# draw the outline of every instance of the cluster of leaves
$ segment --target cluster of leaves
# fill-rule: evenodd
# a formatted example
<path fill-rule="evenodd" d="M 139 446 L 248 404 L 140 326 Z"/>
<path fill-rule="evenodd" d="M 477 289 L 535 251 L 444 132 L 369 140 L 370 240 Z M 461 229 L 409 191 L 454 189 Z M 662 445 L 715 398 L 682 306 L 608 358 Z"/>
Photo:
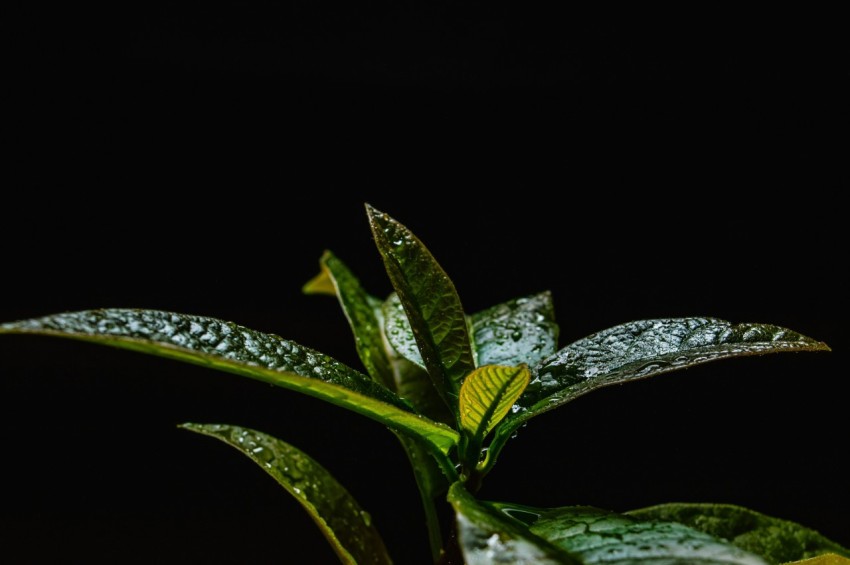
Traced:
<path fill-rule="evenodd" d="M 327 251 L 321 259 L 321 273 L 304 287 L 307 293 L 336 295 L 349 322 L 366 375 L 324 355 L 279 337 L 210 318 L 148 310 L 110 309 L 69 313 L 2 325 L 0 333 L 29 333 L 62 336 L 159 355 L 235 373 L 315 396 L 379 421 L 395 433 L 409 457 L 421 495 L 434 561 L 447 558 L 436 505 L 447 499 L 455 510 L 457 538 L 464 560 L 469 564 L 510 563 L 779 563 L 830 554 L 820 560 L 850 556 L 850 552 L 807 528 L 736 507 L 712 505 L 665 505 L 622 514 L 586 507 L 543 509 L 477 500 L 474 495 L 510 438 L 528 420 L 598 388 L 639 379 L 724 358 L 787 351 L 829 350 L 824 344 L 787 329 L 765 324 L 735 324 L 712 318 L 667 319 L 632 322 L 600 332 L 557 350 L 558 332 L 551 295 L 547 292 L 514 300 L 467 316 L 452 282 L 426 248 L 404 225 L 367 205 L 370 226 L 395 292 L 383 301 L 367 293 L 344 263 Z M 334 478 L 312 458 L 287 443 L 254 430 L 219 424 L 184 424 L 185 429 L 217 438 L 236 448 L 260 465 L 306 508 L 344 563 L 390 563 L 390 558 L 370 517 Z"/>

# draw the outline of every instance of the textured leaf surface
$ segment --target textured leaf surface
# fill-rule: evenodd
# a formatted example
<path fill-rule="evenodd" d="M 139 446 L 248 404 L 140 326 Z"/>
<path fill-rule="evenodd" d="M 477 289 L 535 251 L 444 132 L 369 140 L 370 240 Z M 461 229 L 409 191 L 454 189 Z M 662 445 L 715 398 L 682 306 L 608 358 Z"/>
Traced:
<path fill-rule="evenodd" d="M 257 379 L 314 396 L 367 416 L 399 430 L 420 436 L 444 453 L 457 441 L 457 434 L 449 428 L 413 413 L 401 398 L 360 373 L 324 355 L 274 335 L 253 331 L 233 323 L 204 317 L 149 310 L 117 309 L 104 309 L 54 315 L 0 326 L 0 333 L 27 333 L 65 337 L 134 350 L 202 365 Z"/>
<path fill-rule="evenodd" d="M 545 511 L 530 527 L 531 532 L 568 551 L 579 556 L 585 564 L 608 563 L 621 565 L 642 563 L 663 564 L 679 563 L 760 565 L 766 563 L 761 557 L 747 552 L 727 542 L 678 523 L 668 522 L 645 522 L 607 511 L 589 507 L 566 507 Z"/>
<path fill-rule="evenodd" d="M 367 210 L 373 234 L 390 279 L 404 307 L 425 365 L 440 394 L 450 407 L 455 405 L 454 399 L 464 377 L 475 368 L 465 315 L 459 298 L 453 283 L 427 249 L 410 230 L 387 215 L 367 205 Z"/>
<path fill-rule="evenodd" d="M 330 473 L 309 456 L 291 445 L 268 435 L 250 429 L 226 425 L 189 423 L 182 425 L 184 429 L 215 438 L 237 449 L 260 466 L 291 494 L 305 509 L 315 522 L 343 562 L 353 564 L 387 564 L 391 563 L 384 544 L 369 515 L 358 504 L 345 488 L 336 481 Z M 288 543 L 297 543 L 296 539 Z"/>
<path fill-rule="evenodd" d="M 371 377 L 391 390 L 395 390 L 395 384 L 390 378 L 392 373 L 384 346 L 379 319 L 375 311 L 379 303 L 364 290 L 359 281 L 341 260 L 327 250 L 320 259 L 322 273 L 305 286 L 305 290 L 315 289 L 316 292 L 325 292 L 326 286 L 323 281 L 329 281 L 334 293 L 337 297 L 354 335 L 357 352 L 364 366 Z"/>
<path fill-rule="evenodd" d="M 513 300 L 474 314 L 470 318 L 473 342 L 479 366 L 491 364 L 514 366 L 525 363 L 531 366 L 556 352 L 559 330 L 555 320 L 555 316 L 551 293 L 544 292 L 538 294 Z"/>
<path fill-rule="evenodd" d="M 474 499 L 459 482 L 450 487 L 448 499 L 454 508 L 457 520 L 458 539 L 466 565 L 489 565 L 494 564 L 549 565 L 564 564 L 577 565 L 581 562 L 570 554 L 532 533 L 524 526 L 505 516 L 498 511 Z"/>
<path fill-rule="evenodd" d="M 384 327 L 387 338 L 391 346 L 398 354 L 412 363 L 424 369 L 425 365 L 404 308 L 397 293 L 392 293 L 383 304 L 381 309 L 384 321 Z"/>
<path fill-rule="evenodd" d="M 679 522 L 695 529 L 730 541 L 735 545 L 753 553 L 760 555 L 772 563 L 781 563 L 800 560 L 816 556 L 827 552 L 850 557 L 850 551 L 831 541 L 815 531 L 793 522 L 772 517 L 744 508 L 732 505 L 675 503 L 655 506 L 626 513 L 641 520 L 659 520 Z"/>
<path fill-rule="evenodd" d="M 597 388 L 649 377 L 717 360 L 735 357 L 790 351 L 830 350 L 825 344 L 784 328 L 763 324 L 732 324 L 722 320 L 707 318 L 682 318 L 639 321 L 616 326 L 573 343 L 542 362 L 532 369 L 532 380 L 518 403 L 523 409 L 509 417 L 510 425 L 505 426 L 505 432 L 509 433 L 527 419 L 560 406 Z"/>
<path fill-rule="evenodd" d="M 483 438 L 503 419 L 528 384 L 530 376 L 527 366 L 512 367 L 493 365 L 481 366 L 468 376 L 460 389 L 459 405 L 460 417 L 462 428 L 473 438 Z"/>

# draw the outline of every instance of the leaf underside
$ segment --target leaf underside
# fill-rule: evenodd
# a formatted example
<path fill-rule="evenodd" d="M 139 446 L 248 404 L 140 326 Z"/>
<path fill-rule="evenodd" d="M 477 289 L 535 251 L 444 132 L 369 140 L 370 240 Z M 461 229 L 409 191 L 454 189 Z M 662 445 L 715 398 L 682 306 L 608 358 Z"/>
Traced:
<path fill-rule="evenodd" d="M 291 494 L 305 509 L 318 526 L 343 563 L 383 565 L 391 563 L 384 544 L 368 513 L 364 511 L 346 489 L 335 480 L 325 469 L 309 456 L 291 445 L 268 435 L 250 429 L 227 425 L 186 423 L 181 428 L 215 438 L 237 449 L 260 466 Z"/>

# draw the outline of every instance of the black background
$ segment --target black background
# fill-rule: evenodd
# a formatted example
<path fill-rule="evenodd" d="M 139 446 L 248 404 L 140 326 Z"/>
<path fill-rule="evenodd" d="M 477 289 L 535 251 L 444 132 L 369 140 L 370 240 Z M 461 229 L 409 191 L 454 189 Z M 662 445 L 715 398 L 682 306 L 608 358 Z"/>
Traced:
<path fill-rule="evenodd" d="M 829 354 L 789 354 L 723 362 L 596 393 L 536 419 L 506 449 L 480 496 L 542 506 L 589 504 L 621 510 L 667 501 L 728 501 L 807 524 L 850 546 L 850 492 L 840 458 L 847 454 L 846 351 L 843 215 L 833 195 L 846 181 L 832 137 L 846 122 L 846 74 L 824 15 L 811 21 L 799 14 L 686 13 L 585 15 L 498 4 L 264 2 L 178 6 L 124 5 L 120 11 L 24 14 L 13 38 L 8 169 L 2 216 L 2 321 L 102 306 L 158 308 L 224 318 L 295 340 L 359 366 L 345 320 L 332 298 L 300 296 L 324 247 L 333 249 L 376 295 L 390 292 L 361 207 L 366 200 L 407 224 L 425 241 L 454 280 L 468 312 L 547 288 L 553 289 L 564 343 L 632 319 L 694 315 L 780 324 L 826 341 L 835 349 Z M 0 509 L 0 551 L 9 562 L 334 562 L 334 556 L 302 509 L 254 465 L 218 443 L 174 429 L 182 421 L 234 423 L 266 431 L 304 449 L 331 470 L 371 513 L 397 563 L 426 563 L 427 542 L 408 462 L 392 436 L 376 423 L 290 391 L 165 360 L 60 340 L 7 336 L 0 339 L 0 416 L 6 439 Z"/>

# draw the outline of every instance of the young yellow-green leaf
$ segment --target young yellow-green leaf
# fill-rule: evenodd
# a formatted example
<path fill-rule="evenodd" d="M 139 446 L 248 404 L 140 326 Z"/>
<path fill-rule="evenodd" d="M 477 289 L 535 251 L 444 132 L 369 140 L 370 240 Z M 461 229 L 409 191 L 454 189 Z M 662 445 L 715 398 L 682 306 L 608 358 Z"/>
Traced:
<path fill-rule="evenodd" d="M 834 554 L 824 554 L 816 557 L 798 561 L 791 562 L 787 565 L 850 565 L 850 559 Z"/>
<path fill-rule="evenodd" d="M 642 520 L 654 520 L 675 521 L 711 535 L 726 539 L 738 547 L 759 555 L 772 563 L 796 561 L 826 553 L 831 553 L 850 557 L 850 551 L 813 530 L 792 522 L 768 516 L 739 506 L 719 504 L 672 503 L 631 511 L 626 514 Z"/>
<path fill-rule="evenodd" d="M 572 555 L 530 532 L 526 527 L 484 503 L 478 501 L 469 494 L 460 483 L 454 483 L 449 490 L 448 501 L 453 505 L 457 519 L 458 540 L 466 565 L 489 565 L 506 564 L 529 565 L 578 565 L 583 562 Z"/>
<path fill-rule="evenodd" d="M 495 462 L 498 453 L 512 433 L 530 418 L 558 407 L 598 388 L 645 378 L 721 359 L 790 351 L 829 351 L 828 345 L 785 328 L 764 324 L 734 324 L 714 318 L 682 318 L 638 321 L 616 326 L 575 342 L 559 351 L 532 368 L 532 380 L 517 404 L 521 409 L 508 416 L 498 430 L 490 448 L 490 465 Z"/>
<path fill-rule="evenodd" d="M 36 334 L 70 338 L 137 351 L 201 365 L 253 378 L 319 398 L 364 415 L 405 433 L 420 437 L 445 454 L 457 442 L 458 434 L 448 427 L 413 413 L 407 404 L 395 394 L 356 371 L 329 357 L 274 335 L 253 331 L 233 323 L 204 317 L 149 310 L 119 309 L 104 309 L 61 314 L 0 325 L 0 333 Z"/>
<path fill-rule="evenodd" d="M 392 563 L 384 544 L 368 513 L 363 510 L 347 490 L 325 469 L 308 455 L 289 444 L 266 434 L 242 427 L 228 425 L 187 423 L 180 426 L 187 430 L 215 438 L 237 449 L 256 463 L 290 493 L 304 508 L 317 525 L 343 563 L 355 565 L 360 564 L 382 565 Z"/>
<path fill-rule="evenodd" d="M 532 366 L 555 352 L 557 348 L 559 329 L 555 321 L 554 307 L 551 293 L 547 291 L 534 295 L 515 299 L 474 314 L 470 318 L 470 322 L 473 344 L 479 366 L 490 364 L 516 366 L 524 363 Z"/>
<path fill-rule="evenodd" d="M 766 565 L 765 561 L 757 555 L 745 551 L 727 542 L 678 523 L 671 522 L 639 521 L 630 517 L 590 507 L 565 507 L 542 511 L 539 518 L 530 527 L 531 532 L 557 546 L 579 557 L 586 565 L 603 564 L 622 565 L 683 563 L 738 565 Z"/>
<path fill-rule="evenodd" d="M 460 421 L 463 429 L 470 437 L 480 439 L 485 437 L 506 415 L 528 384 L 530 377 L 529 369 L 524 365 L 513 367 L 494 365 L 487 365 L 478 368 L 468 375 L 460 389 L 459 402 Z"/>
<path fill-rule="evenodd" d="M 330 251 L 326 251 L 320 259 L 321 273 L 305 286 L 305 291 L 324 292 L 326 287 L 325 280 L 329 283 L 340 303 L 354 335 L 356 348 L 362 363 L 373 380 L 382 384 L 391 390 L 395 390 L 395 384 L 390 377 L 392 373 L 385 349 L 381 332 L 381 325 L 375 311 L 378 301 L 366 293 L 357 279 L 344 263 L 333 255 Z"/>
<path fill-rule="evenodd" d="M 453 408 L 460 384 L 466 375 L 475 368 L 465 314 L 453 283 L 424 245 L 410 230 L 387 215 L 367 205 L 370 226 L 390 279 L 404 307 L 425 365 L 441 396 L 448 406 Z"/>

